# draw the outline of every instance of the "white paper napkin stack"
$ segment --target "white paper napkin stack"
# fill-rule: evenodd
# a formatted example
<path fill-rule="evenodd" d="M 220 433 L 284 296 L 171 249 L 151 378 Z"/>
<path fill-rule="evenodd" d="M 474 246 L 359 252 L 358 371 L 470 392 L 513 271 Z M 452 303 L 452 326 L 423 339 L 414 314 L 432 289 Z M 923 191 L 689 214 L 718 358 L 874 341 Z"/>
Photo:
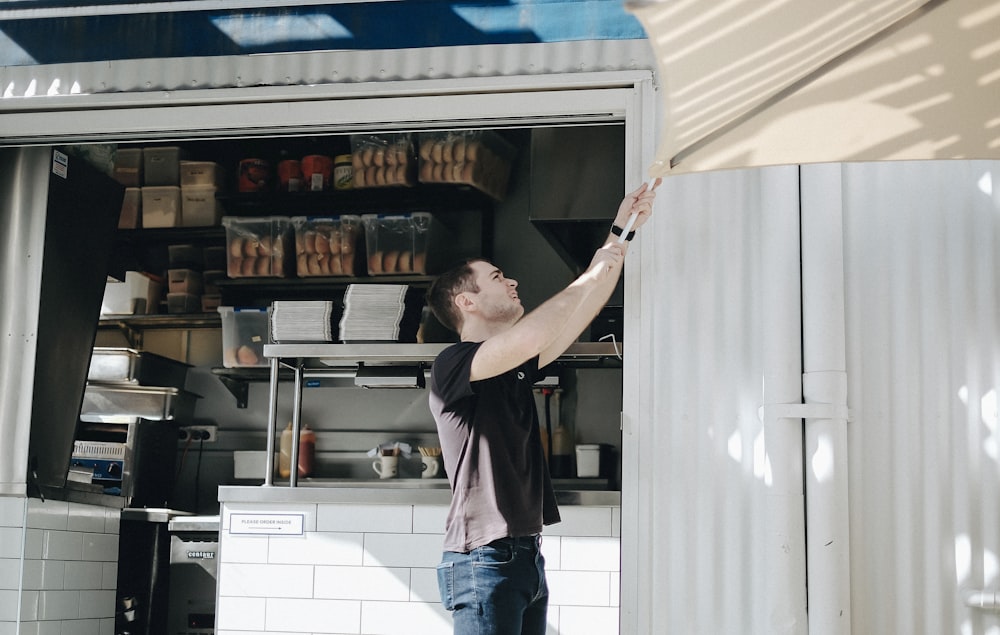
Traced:
<path fill-rule="evenodd" d="M 397 341 L 400 333 L 400 323 L 404 313 L 408 285 L 380 284 L 351 284 L 344 295 L 344 311 L 339 324 L 341 340 L 345 342 L 388 341 Z"/>
<path fill-rule="evenodd" d="M 271 338 L 277 342 L 329 342 L 333 341 L 333 329 L 332 325 L 333 305 L 332 301 L 310 301 L 276 300 L 272 303 L 271 320 Z"/>

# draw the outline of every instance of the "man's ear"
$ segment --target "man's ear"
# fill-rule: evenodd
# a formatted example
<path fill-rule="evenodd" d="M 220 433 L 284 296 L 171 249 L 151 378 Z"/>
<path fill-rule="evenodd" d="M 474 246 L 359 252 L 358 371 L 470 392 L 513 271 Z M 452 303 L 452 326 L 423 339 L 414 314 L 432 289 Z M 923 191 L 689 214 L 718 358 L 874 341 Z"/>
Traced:
<path fill-rule="evenodd" d="M 454 297 L 454 301 L 459 310 L 464 313 L 474 310 L 475 302 L 473 298 L 468 294 L 463 292 L 458 294 Z"/>

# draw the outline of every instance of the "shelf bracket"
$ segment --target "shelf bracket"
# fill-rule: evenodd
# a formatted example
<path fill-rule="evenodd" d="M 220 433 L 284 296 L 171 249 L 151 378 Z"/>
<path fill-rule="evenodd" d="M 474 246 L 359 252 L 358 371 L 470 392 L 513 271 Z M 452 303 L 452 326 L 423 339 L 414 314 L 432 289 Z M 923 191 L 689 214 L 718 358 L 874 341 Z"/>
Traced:
<path fill-rule="evenodd" d="M 223 384 L 236 399 L 237 408 L 244 409 L 248 407 L 249 385 L 247 381 L 222 375 L 218 377 Z"/>

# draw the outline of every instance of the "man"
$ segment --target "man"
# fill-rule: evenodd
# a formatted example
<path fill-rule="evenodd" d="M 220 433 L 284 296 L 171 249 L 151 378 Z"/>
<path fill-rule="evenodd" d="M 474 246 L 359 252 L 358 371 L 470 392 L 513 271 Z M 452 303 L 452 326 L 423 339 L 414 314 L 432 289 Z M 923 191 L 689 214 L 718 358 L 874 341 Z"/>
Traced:
<path fill-rule="evenodd" d="M 539 538 L 543 526 L 558 522 L 560 518 L 542 448 L 532 385 L 544 376 L 539 369 L 557 359 L 594 319 L 617 285 L 628 244 L 635 231 L 623 232 L 634 214 L 634 230 L 644 225 L 651 213 L 658 179 L 651 189 L 646 183 L 623 199 L 605 245 L 597 250 L 587 270 L 567 287 L 526 315 L 517 295 L 517 282 L 485 260 L 472 259 L 439 276 L 428 292 L 428 302 L 437 319 L 460 335 L 461 341 L 443 350 L 433 365 L 429 401 L 437 426 L 453 498 L 447 519 L 443 559 L 437 570 L 443 606 L 453 613 L 455 635 L 541 635 L 545 633 L 548 596 Z"/>

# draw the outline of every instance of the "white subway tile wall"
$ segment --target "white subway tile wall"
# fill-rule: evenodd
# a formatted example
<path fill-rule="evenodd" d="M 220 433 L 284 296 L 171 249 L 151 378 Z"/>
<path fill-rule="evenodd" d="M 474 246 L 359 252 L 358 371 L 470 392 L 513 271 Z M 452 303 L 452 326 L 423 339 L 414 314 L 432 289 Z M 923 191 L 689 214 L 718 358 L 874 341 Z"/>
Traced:
<path fill-rule="evenodd" d="M 22 635 L 113 635 L 117 577 L 119 510 L 57 501 L 7 497 L 0 497 L 0 635 L 18 633 Z"/>
<path fill-rule="evenodd" d="M 347 504 L 279 505 L 222 503 L 219 560 L 219 598 L 217 609 L 216 635 L 284 635 L 310 633 L 317 635 L 437 635 L 451 631 L 451 617 L 440 604 L 435 567 L 440 561 L 447 507 L 438 505 L 369 505 Z M 542 546 L 551 589 L 547 635 L 614 635 L 619 632 L 620 534 L 620 507 L 578 507 L 561 507 L 563 522 L 545 529 Z M 302 514 L 305 535 L 248 535 L 231 533 L 231 514 Z"/>

